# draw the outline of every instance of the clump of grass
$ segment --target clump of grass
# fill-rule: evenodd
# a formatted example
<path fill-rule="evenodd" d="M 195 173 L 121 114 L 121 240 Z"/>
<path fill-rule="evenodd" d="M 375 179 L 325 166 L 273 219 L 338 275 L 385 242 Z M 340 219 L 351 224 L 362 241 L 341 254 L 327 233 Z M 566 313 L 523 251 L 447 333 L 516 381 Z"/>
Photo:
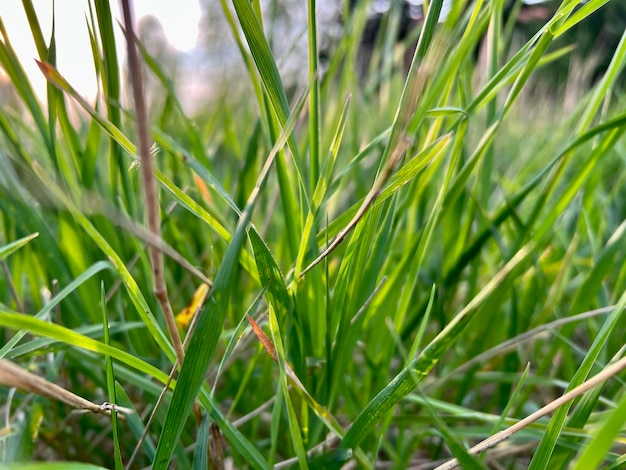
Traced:
<path fill-rule="evenodd" d="M 111 402 L 111 417 L 75 414 L 66 406 L 3 375 L 6 425 L 2 439 L 3 463 L 47 459 L 79 461 L 115 468 L 139 465 L 190 467 L 335 468 L 352 463 L 360 467 L 485 468 L 493 458 L 513 468 L 620 467 L 619 437 L 624 421 L 623 383 L 614 377 L 623 368 L 624 252 L 623 167 L 626 118 L 614 87 L 626 60 L 625 35 L 604 75 L 570 112 L 528 123 L 522 110 L 538 106 L 524 90 L 538 69 L 562 52 L 549 49 L 553 42 L 603 5 L 603 0 L 566 1 L 530 41 L 511 54 L 502 47 L 501 2 L 477 2 L 452 12 L 445 24 L 437 24 L 442 0 L 432 1 L 407 73 L 394 41 L 393 20 L 382 33 L 378 55 L 393 58 L 365 81 L 354 75 L 366 6 L 357 7 L 323 77 L 318 71 L 315 2 L 309 1 L 308 80 L 293 97 L 287 92 L 263 29 L 260 3 L 241 0 L 221 4 L 246 67 L 251 94 L 236 102 L 226 99 L 196 120 L 184 115 L 173 80 L 140 43 L 140 56 L 166 97 L 149 110 L 150 138 L 156 145 L 152 170 L 139 177 L 136 125 L 144 126 L 132 102 L 124 102 L 110 10 L 106 1 L 95 1 L 87 20 L 101 93 L 93 103 L 81 98 L 55 67 L 55 41 L 43 39 L 34 6 L 26 0 L 24 4 L 48 86 L 47 105 L 39 104 L 1 23 L 0 62 L 20 98 L 20 109 L 0 111 L 2 180 L 1 210 L 3 282 L 0 286 L 1 357 L 93 403 Z M 158 183 L 159 227 L 142 228 L 147 209 L 142 190 L 150 176 Z M 485 83 L 476 85 L 473 52 L 488 30 L 491 54 Z M 165 256 L 162 273 L 169 299 L 153 284 L 159 256 Z M 188 307 L 179 319 L 180 333 L 164 318 L 170 301 L 175 311 Z M 171 342 L 179 333 L 184 339 L 184 361 Z M 72 126 L 69 109 L 81 109 L 82 125 Z M 142 140 L 143 170 L 150 142 Z M 491 449 L 505 435 L 509 442 Z"/>

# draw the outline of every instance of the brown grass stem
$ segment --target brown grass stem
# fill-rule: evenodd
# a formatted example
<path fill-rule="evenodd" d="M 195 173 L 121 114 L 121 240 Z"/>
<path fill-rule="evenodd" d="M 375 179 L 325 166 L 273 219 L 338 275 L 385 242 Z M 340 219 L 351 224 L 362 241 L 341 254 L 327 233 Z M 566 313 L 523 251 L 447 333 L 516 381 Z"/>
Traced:
<path fill-rule="evenodd" d="M 98 414 L 110 415 L 112 411 L 127 413 L 132 411 L 106 402 L 100 405 L 90 401 L 36 375 L 23 369 L 9 361 L 0 359 L 0 385 L 8 387 L 15 387 L 21 390 L 45 397 L 60 401 L 78 409 L 92 412 Z"/>
<path fill-rule="evenodd" d="M 156 184 L 153 172 L 148 123 L 146 107 L 143 90 L 143 83 L 140 64 L 136 46 L 136 37 L 134 31 L 134 22 L 131 8 L 130 0 L 121 0 L 124 19 L 129 70 L 135 107 L 139 154 L 141 162 L 141 173 L 143 185 L 148 231 L 157 239 L 161 239 L 160 214 Z M 164 275 L 164 263 L 161 248 L 151 243 L 150 248 L 151 262 L 154 280 L 154 292 L 162 308 L 167 327 L 180 365 L 184 362 L 184 351 L 182 341 L 176 325 L 175 317 L 169 301 Z"/>
<path fill-rule="evenodd" d="M 606 367 L 599 373 L 560 397 L 554 400 L 535 412 L 506 429 L 499 432 L 482 441 L 468 450 L 469 454 L 476 455 L 490 449 L 541 418 L 553 412 L 570 401 L 580 396 L 592 388 L 606 381 L 626 368 L 626 357 L 622 357 L 621 359 Z M 459 463 L 457 459 L 452 459 L 434 469 L 436 470 L 450 470 L 458 467 Z"/>
<path fill-rule="evenodd" d="M 378 197 L 385 183 L 393 173 L 396 167 L 404 155 L 409 145 L 408 138 L 403 138 L 393 152 L 390 158 L 376 182 L 366 196 L 354 217 L 350 221 L 336 236 L 323 252 L 300 273 L 299 277 L 303 278 L 305 274 L 318 264 L 340 245 L 346 237 L 356 226 L 366 213 Z"/>

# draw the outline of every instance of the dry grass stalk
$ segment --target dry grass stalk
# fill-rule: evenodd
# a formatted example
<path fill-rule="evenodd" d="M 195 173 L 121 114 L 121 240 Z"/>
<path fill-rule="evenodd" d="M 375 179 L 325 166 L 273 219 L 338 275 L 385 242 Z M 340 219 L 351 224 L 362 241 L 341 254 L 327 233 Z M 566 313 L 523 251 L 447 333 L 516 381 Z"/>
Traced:
<path fill-rule="evenodd" d="M 128 60 L 135 107 L 139 154 L 141 162 L 141 173 L 142 177 L 148 229 L 155 239 L 161 239 L 161 226 L 156 183 L 153 174 L 146 106 L 143 91 L 143 85 L 140 65 L 136 45 L 136 37 L 134 31 L 134 23 L 129 0 L 122 0 L 122 4 L 125 28 Z M 175 319 L 168 296 L 164 275 L 164 265 L 162 252 L 159 246 L 151 244 L 150 249 L 151 262 L 154 280 L 154 293 L 161 305 L 167 326 L 179 363 L 182 364 L 184 359 L 184 351 L 181 338 L 177 328 Z"/>
<path fill-rule="evenodd" d="M 0 385 L 8 387 L 12 387 L 41 396 L 57 400 L 81 410 L 86 410 L 98 414 L 110 415 L 112 411 L 128 413 L 132 411 L 107 402 L 105 402 L 99 405 L 69 391 L 32 373 L 25 370 L 9 361 L 0 359 Z"/>

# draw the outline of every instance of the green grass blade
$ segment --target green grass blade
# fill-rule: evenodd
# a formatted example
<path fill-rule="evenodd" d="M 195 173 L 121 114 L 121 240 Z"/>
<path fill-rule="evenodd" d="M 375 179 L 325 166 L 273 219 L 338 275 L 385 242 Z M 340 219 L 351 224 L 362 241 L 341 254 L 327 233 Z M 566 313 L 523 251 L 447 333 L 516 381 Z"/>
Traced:
<path fill-rule="evenodd" d="M 423 351 L 382 390 L 372 399 L 355 420 L 341 442 L 341 448 L 355 448 L 395 404 L 406 396 L 426 376 L 439 360 L 441 356 L 462 334 L 476 309 L 504 282 L 507 277 L 531 252 L 531 247 L 525 247 L 516 254 L 480 292 L 471 302 L 466 305 Z"/>
<path fill-rule="evenodd" d="M 292 131 L 304 99 L 288 121 L 283 133 L 270 154 L 244 209 L 215 278 L 210 295 L 191 335 L 185 360 L 180 372 L 179 379 L 180 386 L 173 396 L 158 446 L 153 468 L 158 469 L 167 468 L 175 445 L 181 433 L 203 381 L 216 347 L 225 319 L 230 297 L 236 277 L 236 267 L 256 202 L 265 183 L 277 152 L 283 147 Z"/>
<path fill-rule="evenodd" d="M 289 115 L 289 107 L 284 87 L 271 51 L 258 18 L 250 3 L 245 0 L 234 0 L 233 3 L 249 47 L 269 100 L 272 109 L 281 127 L 284 127 Z M 300 158 L 299 151 L 293 136 L 289 136 L 287 143 L 291 151 L 301 187 L 307 201 L 310 201 L 309 189 L 305 179 L 303 164 Z M 317 80 L 313 80 L 314 87 Z M 287 192 L 287 187 L 282 189 Z"/>
<path fill-rule="evenodd" d="M 308 30 L 309 76 L 309 82 L 313 84 L 309 92 L 309 190 L 312 195 L 318 183 L 321 136 L 321 131 L 320 116 L 321 112 L 320 97 L 320 83 L 316 76 L 320 73 L 319 66 L 318 37 L 316 4 L 316 0 L 307 0 Z"/>
<path fill-rule="evenodd" d="M 120 384 L 116 381 L 115 386 L 116 396 L 120 405 L 126 408 L 135 411 L 125 416 L 127 424 L 135 438 L 139 440 L 143 433 L 145 426 L 141 418 L 130 399 Z M 148 435 L 143 439 L 142 448 L 146 456 L 150 460 L 152 460 L 156 451 L 152 436 Z"/>
<path fill-rule="evenodd" d="M 174 357 L 173 349 L 167 337 L 157 322 L 152 313 L 151 309 L 140 291 L 136 281 L 131 275 L 124 262 L 102 235 L 72 201 L 60 191 L 60 189 L 41 172 L 36 170 L 41 180 L 60 202 L 64 206 L 68 209 L 82 229 L 87 233 L 101 250 L 107 255 L 114 265 L 117 272 L 124 284 L 133 304 L 136 308 L 137 312 L 152 336 L 163 352 L 173 361 Z"/>
<path fill-rule="evenodd" d="M 566 391 L 571 390 L 585 381 L 594 364 L 595 364 L 610 335 L 614 333 L 626 305 L 626 294 L 623 294 L 615 307 L 603 324 L 601 330 L 599 331 L 582 363 L 571 380 Z M 549 468 L 549 462 L 563 428 L 571 403 L 558 409 L 551 419 L 545 434 L 541 440 L 528 469 L 533 470 Z"/>
<path fill-rule="evenodd" d="M 119 433 L 119 423 L 116 411 L 112 411 L 111 416 L 115 463 L 116 470 L 123 470 L 124 467 L 120 450 Z M 110 356 L 105 355 L 106 380 L 107 384 L 107 390 L 109 398 L 109 403 L 115 404 L 119 403 L 116 397 L 115 382 L 115 378 L 113 368 L 113 364 Z M 104 286 L 105 285 L 101 284 L 101 292 L 100 303 L 102 311 L 103 329 L 103 343 L 110 346 L 109 320 L 106 306 Z"/>
<path fill-rule="evenodd" d="M 98 28 L 101 40 L 103 73 L 101 76 L 108 120 L 114 128 L 121 129 L 121 117 L 120 96 L 121 92 L 119 64 L 116 45 L 110 4 L 109 0 L 94 0 Z M 135 213 L 130 181 L 124 163 L 121 145 L 119 139 L 110 134 L 109 169 L 110 193 L 115 197 L 119 194 L 118 189 L 120 179 L 122 183 L 122 195 L 131 215 Z"/>
<path fill-rule="evenodd" d="M 29 242 L 31 240 L 35 238 L 40 234 L 34 233 L 1 247 L 0 248 L 0 260 L 2 260 L 14 253 Z"/>
<path fill-rule="evenodd" d="M 203 470 L 209 468 L 208 455 L 208 450 L 210 420 L 208 414 L 204 414 L 203 418 L 198 431 L 192 466 L 192 470 Z"/>
<path fill-rule="evenodd" d="M 436 162 L 445 155 L 445 151 L 451 140 L 451 135 L 445 135 L 419 152 L 393 174 L 381 191 L 374 204 L 376 206 L 385 202 L 424 170 L 428 165 Z M 332 238 L 342 229 L 348 224 L 351 219 L 355 216 L 362 204 L 363 198 L 336 218 L 324 231 L 320 231 L 317 235 L 317 239 L 318 243 L 322 243 L 326 237 Z"/>
<path fill-rule="evenodd" d="M 256 231 L 249 230 L 249 237 L 252 244 L 258 272 L 261 283 L 264 288 L 268 297 L 270 303 L 276 312 L 281 324 L 291 312 L 293 307 L 284 279 L 280 270 L 269 250 L 266 244 L 260 237 Z"/>
<path fill-rule="evenodd" d="M 13 464 L 9 467 L 6 467 L 0 464 L 0 469 L 5 470 L 14 470 L 12 469 L 21 470 L 62 470 L 66 469 L 71 470 L 105 470 L 105 467 L 79 462 L 57 462 L 53 463 L 49 462 L 22 462 Z"/>
<path fill-rule="evenodd" d="M 45 317 L 55 308 L 60 304 L 60 302 L 68 296 L 89 279 L 99 272 L 105 269 L 112 269 L 113 267 L 110 263 L 103 261 L 99 261 L 93 265 L 60 291 L 57 295 L 48 302 L 45 307 L 36 314 L 35 317 L 40 319 Z M 10 338 L 0 350 L 0 358 L 4 358 L 24 336 L 28 332 L 24 331 L 19 331 Z"/>
<path fill-rule="evenodd" d="M 127 365 L 135 369 L 151 376 L 163 383 L 167 382 L 167 375 L 160 371 L 160 370 L 123 350 L 116 348 L 78 333 L 68 328 L 41 320 L 28 315 L 13 313 L 2 309 L 0 312 L 0 325 L 10 328 L 21 330 L 25 330 L 32 334 L 49 338 L 59 341 L 72 346 L 103 354 L 107 354 Z"/>
<path fill-rule="evenodd" d="M 50 156 L 52 156 L 52 144 L 50 141 L 50 133 L 41 107 L 38 101 L 29 79 L 20 63 L 15 51 L 12 46 L 5 28 L 2 18 L 0 18 L 0 33 L 2 36 L 2 41 L 0 41 L 0 63 L 11 80 L 13 86 L 26 105 L 34 120 L 37 128 L 44 141 Z"/>
<path fill-rule="evenodd" d="M 31 0 L 22 0 L 22 4 L 26 15 L 31 33 L 33 37 L 39 58 L 42 60 L 48 56 L 48 50 L 34 7 Z"/>
<path fill-rule="evenodd" d="M 623 429 L 624 423 L 626 423 L 626 394 L 623 394 L 615 409 L 610 410 L 606 418 L 594 433 L 593 437 L 578 457 L 574 461 L 571 466 L 572 470 L 582 470 L 601 467 L 607 453 L 614 444 L 615 440 Z"/>

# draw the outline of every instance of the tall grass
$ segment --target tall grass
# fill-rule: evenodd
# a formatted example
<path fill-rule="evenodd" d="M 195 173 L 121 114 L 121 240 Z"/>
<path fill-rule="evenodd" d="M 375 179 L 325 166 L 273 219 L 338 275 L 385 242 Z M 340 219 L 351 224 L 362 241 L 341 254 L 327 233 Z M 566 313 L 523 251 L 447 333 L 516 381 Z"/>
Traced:
<path fill-rule="evenodd" d="M 174 77 L 138 43 L 144 65 L 165 97 L 148 110 L 162 236 L 144 227 L 146 206 L 140 174 L 134 101 L 126 98 L 112 32 L 116 26 L 107 0 L 90 1 L 89 36 L 101 92 L 93 102 L 82 98 L 55 67 L 55 39 L 44 39 L 32 1 L 23 1 L 48 87 L 46 104 L 39 102 L 1 23 L 0 62 L 19 99 L 19 106 L 0 110 L 0 209 L 2 279 L 0 290 L 1 357 L 22 366 L 24 382 L 1 370 L 4 428 L 0 438 L 2 464 L 36 460 L 65 460 L 107 467 L 200 468 L 212 467 L 391 468 L 486 468 L 496 461 L 509 468 L 622 468 L 625 387 L 617 374 L 624 366 L 625 248 L 624 96 L 614 87 L 626 61 L 626 34 L 604 75 L 569 112 L 557 97 L 529 91 L 537 71 L 568 50 L 552 50 L 553 42 L 607 2 L 564 0 L 552 18 L 520 50 L 506 51 L 508 29 L 501 25 L 502 1 L 478 2 L 453 10 L 445 24 L 437 24 L 442 0 L 432 0 L 407 73 L 402 61 L 407 44 L 394 44 L 396 23 L 391 16 L 380 33 L 369 75 L 358 77 L 359 41 L 367 15 L 365 2 L 346 20 L 345 34 L 333 50 L 326 74 L 320 74 L 314 0 L 308 1 L 308 80 L 288 93 L 263 27 L 262 4 L 245 0 L 220 3 L 246 68 L 240 78 L 251 83 L 246 96 L 227 96 L 197 116 L 185 116 Z M 187 310 L 179 319 L 186 350 L 180 365 L 154 288 L 152 251 L 164 254 L 164 279 L 174 311 Z M 101 414 L 79 414 L 40 389 L 29 388 L 29 371 L 103 407 Z M 478 73 L 474 53 L 489 30 L 489 70 Z M 205 300 L 201 286 L 211 286 Z"/>

